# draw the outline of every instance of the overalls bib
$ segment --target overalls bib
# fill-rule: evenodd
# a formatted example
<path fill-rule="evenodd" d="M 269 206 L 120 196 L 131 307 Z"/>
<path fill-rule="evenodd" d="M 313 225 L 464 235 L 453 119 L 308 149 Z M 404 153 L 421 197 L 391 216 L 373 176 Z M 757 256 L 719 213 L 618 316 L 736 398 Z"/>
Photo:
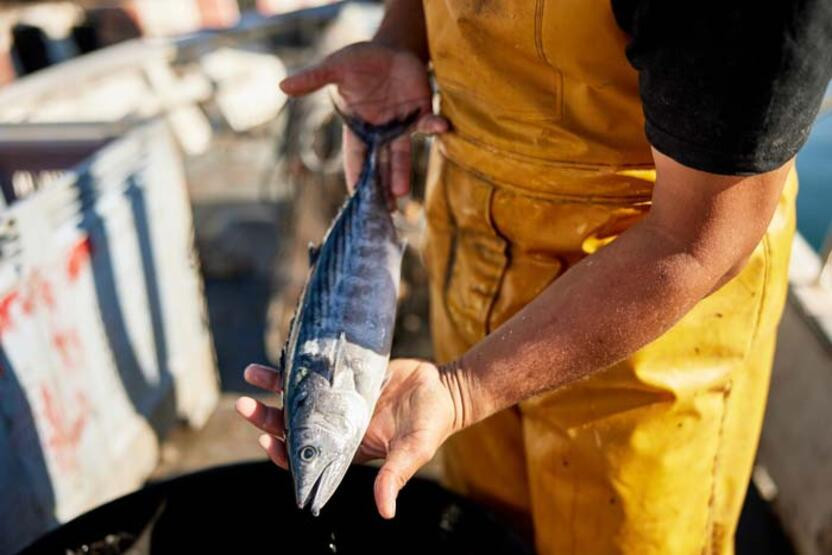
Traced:
<path fill-rule="evenodd" d="M 432 61 L 441 94 L 441 111 L 454 128 L 435 143 L 428 179 L 426 260 L 431 278 L 431 319 L 437 361 L 444 362 L 458 356 L 516 312 L 576 262 L 598 250 L 643 217 L 649 209 L 655 171 L 646 139 L 636 73 L 625 57 L 626 36 L 617 26 L 608 0 L 424 0 Z M 739 276 L 702 301 L 667 333 L 625 361 L 574 384 L 524 402 L 452 437 L 443 452 L 450 486 L 507 514 L 530 515 L 539 554 L 652 554 L 732 553 L 735 529 L 749 479 L 764 412 L 777 327 L 785 299 L 789 250 L 794 228 L 795 173 L 791 174 L 768 232 Z"/>

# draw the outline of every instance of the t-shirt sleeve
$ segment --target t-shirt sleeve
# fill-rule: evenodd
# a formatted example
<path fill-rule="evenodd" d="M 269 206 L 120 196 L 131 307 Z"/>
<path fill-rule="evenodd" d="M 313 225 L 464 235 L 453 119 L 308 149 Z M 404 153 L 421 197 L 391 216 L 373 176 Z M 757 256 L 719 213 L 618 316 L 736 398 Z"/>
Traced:
<path fill-rule="evenodd" d="M 626 54 L 639 73 L 639 84 L 646 121 L 646 137 L 656 149 L 685 165 L 713 173 L 739 175 L 758 174 L 778 168 L 794 156 L 806 140 L 818 111 L 832 72 L 832 0 L 780 0 L 773 2 L 738 0 L 614 0 L 613 5 L 619 24 L 633 37 Z"/>

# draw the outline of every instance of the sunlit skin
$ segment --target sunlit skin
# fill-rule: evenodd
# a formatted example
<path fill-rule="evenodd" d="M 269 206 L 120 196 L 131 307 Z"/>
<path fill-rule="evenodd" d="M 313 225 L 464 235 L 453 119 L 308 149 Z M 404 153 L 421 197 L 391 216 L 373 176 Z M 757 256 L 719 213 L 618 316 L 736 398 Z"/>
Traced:
<path fill-rule="evenodd" d="M 386 459 L 375 483 L 375 496 L 381 515 L 390 518 L 395 514 L 395 499 L 399 490 L 416 470 L 431 459 L 437 448 L 457 427 L 454 422 L 454 405 L 449 398 L 449 390 L 436 366 L 426 361 L 407 359 L 397 359 L 390 362 L 390 377 L 376 406 L 374 415 L 356 458 L 356 462 Z M 266 405 L 249 397 L 241 397 L 235 406 L 239 413 L 264 432 L 258 440 L 274 464 L 288 470 L 284 433 L 283 410 Z M 276 371 L 264 366 L 250 365 L 243 374 L 248 383 L 274 393 L 280 393 L 282 384 Z"/>
<path fill-rule="evenodd" d="M 385 459 L 375 484 L 375 499 L 381 516 L 393 518 L 398 490 L 430 459 L 448 436 L 524 399 L 578 380 L 625 358 L 665 332 L 703 298 L 736 275 L 762 238 L 772 217 L 792 162 L 768 173 L 748 177 L 716 175 L 688 168 L 653 150 L 657 174 L 650 213 L 606 247 L 573 267 L 506 323 L 450 365 L 439 367 L 428 361 L 392 360 L 389 381 L 383 392 L 356 460 Z M 287 79 L 281 86 L 289 95 L 301 95 L 333 83 L 346 104 L 360 117 L 377 122 L 422 106 L 425 112 L 416 129 L 427 134 L 448 130 L 447 121 L 429 114 L 429 93 L 424 58 L 424 31 L 419 0 L 398 0 L 388 3 L 388 12 L 377 39 L 381 45 L 367 43 L 342 50 L 315 66 Z M 281 411 L 244 396 L 237 403 L 237 411 L 264 432 L 260 442 L 276 465 L 287 468 Z M 410 140 L 401 139 L 391 160 L 390 186 L 394 195 L 408 192 Z M 253 364 L 244 371 L 247 382 L 276 393 L 281 385 L 273 370 Z M 345 153 L 348 179 L 361 161 L 347 134 Z"/>
<path fill-rule="evenodd" d="M 319 64 L 288 78 L 281 83 L 281 89 L 290 96 L 301 96 L 315 91 L 328 84 L 337 84 L 339 100 L 348 111 L 373 124 L 379 124 L 404 117 L 417 109 L 423 114 L 413 127 L 415 133 L 432 134 L 444 132 L 448 127 L 447 120 L 431 113 L 431 91 L 424 62 L 411 53 L 369 43 L 358 43 L 347 47 L 331 55 Z M 411 138 L 404 136 L 391 142 L 382 159 L 382 180 L 396 197 L 409 193 L 411 165 Z M 363 160 L 364 144 L 345 128 L 343 136 L 343 147 L 346 179 L 349 189 L 357 181 Z"/>

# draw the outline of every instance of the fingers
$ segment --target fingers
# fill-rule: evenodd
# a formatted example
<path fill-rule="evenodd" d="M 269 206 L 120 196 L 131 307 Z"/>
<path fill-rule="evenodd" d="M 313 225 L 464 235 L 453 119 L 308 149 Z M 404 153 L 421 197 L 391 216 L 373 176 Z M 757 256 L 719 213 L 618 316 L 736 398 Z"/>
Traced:
<path fill-rule="evenodd" d="M 440 134 L 449 130 L 450 126 L 449 122 L 444 117 L 430 113 L 429 113 L 419 119 L 414 128 L 414 133 L 427 134 Z"/>
<path fill-rule="evenodd" d="M 266 405 L 250 397 L 240 397 L 235 404 L 235 408 L 240 415 L 256 427 L 267 433 L 281 437 L 284 435 L 284 430 L 283 411 Z"/>
<path fill-rule="evenodd" d="M 409 134 L 392 141 L 390 145 L 390 181 L 391 191 L 395 198 L 409 193 L 410 188 L 412 157 L 412 142 Z M 449 123 L 445 118 L 432 114 L 426 114 L 420 118 L 413 129 L 414 133 L 429 134 L 438 134 L 443 133 L 449 129 Z"/>
<path fill-rule="evenodd" d="M 315 91 L 328 84 L 336 82 L 339 76 L 338 66 L 331 61 L 330 57 L 320 63 L 309 68 L 303 70 L 284 79 L 279 85 L 282 91 L 290 96 L 301 96 Z"/>
<path fill-rule="evenodd" d="M 390 145 L 390 185 L 392 194 L 396 197 L 403 196 L 408 193 L 410 188 L 411 168 L 411 140 L 409 136 L 402 136 L 393 141 Z"/>
<path fill-rule="evenodd" d="M 347 126 L 343 126 L 342 143 L 342 148 L 344 159 L 344 168 L 348 191 L 352 192 L 359 178 L 366 148 L 360 139 L 359 139 L 349 130 Z"/>
<path fill-rule="evenodd" d="M 398 138 L 380 153 L 379 164 L 379 173 L 386 190 L 391 193 L 390 206 L 391 210 L 395 208 L 394 198 L 406 195 L 410 190 L 412 155 L 412 143 L 409 134 Z M 344 155 L 344 170 L 348 189 L 351 193 L 360 176 L 365 153 L 366 147 L 345 125 L 342 137 L 342 147 Z M 414 132 L 424 134 L 437 134 L 446 132 L 449 128 L 449 123 L 445 118 L 432 114 L 428 114 L 419 119 L 414 128 Z"/>
<path fill-rule="evenodd" d="M 244 377 L 245 381 L 254 386 L 273 392 L 278 393 L 282 391 L 281 374 L 276 370 L 269 367 L 257 364 L 250 364 L 244 371 Z"/>
<path fill-rule="evenodd" d="M 393 197 L 400 197 L 408 194 L 410 190 L 412 159 L 412 144 L 411 137 L 407 134 L 391 142 L 388 148 L 388 168 L 382 174 L 386 180 Z M 431 114 L 427 114 L 418 121 L 414 129 L 415 133 L 430 134 L 442 133 L 448 130 L 449 124 L 445 118 Z"/>
<path fill-rule="evenodd" d="M 433 455 L 433 451 L 416 444 L 405 444 L 400 447 L 394 448 L 379 471 L 375 482 L 374 493 L 376 504 L 380 514 L 383 518 L 390 519 L 395 516 L 396 508 L 396 499 L 400 490 L 422 465 L 428 462 Z"/>
<path fill-rule="evenodd" d="M 249 397 L 242 397 L 237 400 L 235 407 L 238 413 L 258 428 L 265 432 L 259 438 L 259 443 L 273 462 L 281 468 L 288 469 L 288 462 L 286 452 L 285 443 L 282 438 L 284 434 L 283 414 L 281 410 L 271 407 Z"/>
<path fill-rule="evenodd" d="M 282 468 L 288 470 L 288 460 L 284 441 L 271 435 L 264 434 L 259 437 L 259 442 L 261 446 L 265 451 L 273 463 Z"/>
<path fill-rule="evenodd" d="M 392 160 L 389 145 L 385 145 L 379 149 L 377 161 L 378 167 L 378 173 L 382 189 L 385 193 L 388 209 L 391 213 L 396 210 L 395 199 L 392 193 L 391 184 L 392 171 L 391 160 Z"/>

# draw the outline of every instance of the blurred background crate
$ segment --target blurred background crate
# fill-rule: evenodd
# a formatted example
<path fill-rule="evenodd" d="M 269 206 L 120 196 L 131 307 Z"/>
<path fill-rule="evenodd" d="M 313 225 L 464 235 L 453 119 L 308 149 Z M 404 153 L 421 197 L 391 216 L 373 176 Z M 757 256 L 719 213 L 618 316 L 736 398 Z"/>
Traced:
<path fill-rule="evenodd" d="M 216 367 L 193 240 L 193 230 L 181 160 L 165 125 L 154 121 L 121 133 L 105 124 L 97 129 L 82 126 L 74 138 L 71 126 L 61 126 L 62 141 L 55 141 L 48 126 L 0 128 L 0 160 L 7 207 L 0 216 L 0 366 L 4 375 L 0 383 L 0 454 L 4 471 L 0 481 L 0 551 L 7 552 L 49 527 L 139 486 L 158 463 L 158 439 L 180 419 L 200 427 L 210 415 L 218 398 Z"/>

